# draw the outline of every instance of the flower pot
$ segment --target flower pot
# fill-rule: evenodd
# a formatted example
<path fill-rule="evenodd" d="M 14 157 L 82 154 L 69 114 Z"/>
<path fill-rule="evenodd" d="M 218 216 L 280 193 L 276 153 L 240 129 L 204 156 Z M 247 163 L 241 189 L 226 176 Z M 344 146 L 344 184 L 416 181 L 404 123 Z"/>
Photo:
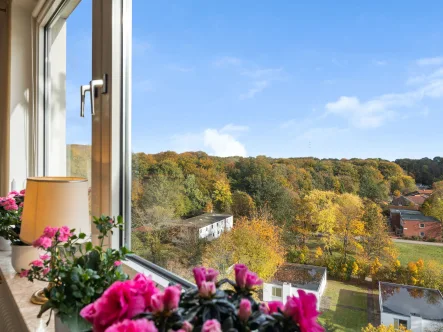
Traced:
<path fill-rule="evenodd" d="M 24 269 L 30 269 L 30 263 L 35 260 L 38 259 L 40 255 L 44 254 L 43 250 L 32 247 L 34 246 L 24 245 L 11 245 L 12 249 L 11 258 L 11 262 L 14 269 L 18 274 Z"/>
<path fill-rule="evenodd" d="M 70 317 L 67 321 L 63 321 L 58 314 L 55 314 L 55 332 L 77 332 L 90 331 L 91 329 L 91 325 L 90 323 L 86 321 L 78 315 L 74 317 Z"/>
<path fill-rule="evenodd" d="M 55 332 L 70 332 L 69 326 L 63 322 L 62 321 L 60 317 L 56 313 L 55 318 Z"/>
<path fill-rule="evenodd" d="M 2 237 L 0 237 L 0 251 L 11 251 L 11 242 Z"/>

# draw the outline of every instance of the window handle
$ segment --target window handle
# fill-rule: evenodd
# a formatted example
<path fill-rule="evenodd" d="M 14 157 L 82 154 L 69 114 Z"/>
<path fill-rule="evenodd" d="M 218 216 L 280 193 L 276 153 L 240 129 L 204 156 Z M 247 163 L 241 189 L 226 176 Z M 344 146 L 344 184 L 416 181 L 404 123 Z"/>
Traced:
<path fill-rule="evenodd" d="M 103 74 L 103 79 L 91 80 L 90 83 L 90 91 L 91 91 L 90 95 L 91 103 L 91 114 L 95 116 L 95 112 L 94 99 L 96 96 L 98 88 L 101 87 L 102 89 L 102 94 L 106 94 L 107 92 L 107 74 Z"/>
<path fill-rule="evenodd" d="M 90 85 L 83 85 L 80 87 L 81 95 L 81 109 L 80 116 L 83 117 L 84 117 L 85 98 L 86 91 L 90 91 Z"/>

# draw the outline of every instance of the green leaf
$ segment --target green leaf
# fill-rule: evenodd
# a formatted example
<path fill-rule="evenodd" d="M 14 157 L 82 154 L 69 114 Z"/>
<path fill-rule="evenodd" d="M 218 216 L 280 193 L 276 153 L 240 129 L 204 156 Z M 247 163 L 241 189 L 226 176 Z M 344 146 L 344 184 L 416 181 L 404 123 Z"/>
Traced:
<path fill-rule="evenodd" d="M 93 247 L 93 246 L 92 242 L 87 242 L 86 245 L 86 251 L 91 251 Z"/>
<path fill-rule="evenodd" d="M 43 314 L 44 313 L 48 310 L 52 308 L 53 308 L 53 304 L 51 300 L 48 301 L 42 305 L 39 312 L 37 316 L 37 318 L 41 318 L 41 317 Z"/>

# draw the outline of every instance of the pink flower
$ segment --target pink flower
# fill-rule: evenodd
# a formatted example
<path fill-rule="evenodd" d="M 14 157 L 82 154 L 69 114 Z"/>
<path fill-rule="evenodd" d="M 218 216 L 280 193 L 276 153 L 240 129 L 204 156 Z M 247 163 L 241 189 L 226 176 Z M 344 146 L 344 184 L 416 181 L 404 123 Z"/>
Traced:
<path fill-rule="evenodd" d="M 91 303 L 83 308 L 80 312 L 80 316 L 82 317 L 89 322 L 93 324 L 94 320 L 96 314 L 95 303 Z"/>
<path fill-rule="evenodd" d="M 240 303 L 238 313 L 238 317 L 243 321 L 247 321 L 249 318 L 252 312 L 251 309 L 251 305 L 250 301 L 246 299 L 242 299 Z"/>
<path fill-rule="evenodd" d="M 58 240 L 62 242 L 67 242 L 70 236 L 72 235 L 69 228 L 70 227 L 64 226 L 59 229 L 59 231 Z"/>
<path fill-rule="evenodd" d="M 45 276 L 50 272 L 50 268 L 48 267 L 47 267 L 42 270 L 42 274 Z"/>
<path fill-rule="evenodd" d="M 26 190 L 24 189 L 23 188 L 20 192 L 21 195 L 25 195 Z"/>
<path fill-rule="evenodd" d="M 49 238 L 45 236 L 42 236 L 33 242 L 33 246 L 38 248 L 39 247 L 46 249 L 47 249 L 52 246 L 52 240 Z"/>
<path fill-rule="evenodd" d="M 115 267 L 117 267 L 121 265 L 123 263 L 120 261 L 115 261 L 114 264 Z"/>
<path fill-rule="evenodd" d="M 107 328 L 105 332 L 156 332 L 158 331 L 156 327 L 155 326 L 154 322 L 146 320 L 147 319 L 130 320 L 128 319 L 121 322 L 113 325 L 108 328 Z"/>
<path fill-rule="evenodd" d="M 152 311 L 152 296 L 160 292 L 156 287 L 154 282 L 143 274 L 139 272 L 131 282 L 130 280 L 133 292 L 138 294 L 144 298 L 145 306 L 146 311 Z"/>
<path fill-rule="evenodd" d="M 302 290 L 298 290 L 298 298 L 294 296 L 288 296 L 286 304 L 284 308 L 284 313 L 287 317 L 291 317 L 293 321 L 299 325 L 301 332 L 323 332 L 324 330 L 322 326 L 318 324 L 317 319 L 319 313 L 316 308 L 316 304 L 317 300 L 314 294 L 309 294 Z"/>
<path fill-rule="evenodd" d="M 271 301 L 267 303 L 269 310 L 269 314 L 271 314 L 279 312 L 280 311 L 278 310 L 283 311 L 284 306 L 282 302 L 278 301 Z"/>
<path fill-rule="evenodd" d="M 213 319 L 212 320 L 208 320 L 204 323 L 201 331 L 204 332 L 221 332 L 221 326 L 219 322 L 217 320 Z"/>
<path fill-rule="evenodd" d="M 20 271 L 20 276 L 21 278 L 26 277 L 28 276 L 29 272 L 29 270 L 24 270 L 22 269 L 21 273 Z"/>
<path fill-rule="evenodd" d="M 209 298 L 216 293 L 216 287 L 214 282 L 209 282 L 203 281 L 199 289 L 199 293 L 201 297 L 205 298 Z"/>
<path fill-rule="evenodd" d="M 15 191 L 12 191 L 8 193 L 8 198 L 9 196 L 13 197 L 19 195 L 19 192 L 18 192 L 14 190 Z"/>
<path fill-rule="evenodd" d="M 259 309 L 262 313 L 267 315 L 270 314 L 268 305 L 265 303 L 260 303 L 259 305 Z"/>
<path fill-rule="evenodd" d="M 243 264 L 236 264 L 234 268 L 235 273 L 235 277 L 236 283 L 238 287 L 243 288 L 246 286 L 246 275 L 248 271 L 248 268 Z"/>
<path fill-rule="evenodd" d="M 43 267 L 43 261 L 41 260 L 35 260 L 33 261 L 28 265 L 32 265 L 34 267 Z"/>
<path fill-rule="evenodd" d="M 42 254 L 44 255 L 40 255 L 40 259 L 44 261 L 50 260 L 51 256 L 48 254 Z"/>
<path fill-rule="evenodd" d="M 211 268 L 207 269 L 203 267 L 195 267 L 193 270 L 194 277 L 198 288 L 200 288 L 201 283 L 204 281 L 209 281 L 216 282 L 219 274 L 220 273 L 216 270 Z"/>
<path fill-rule="evenodd" d="M 95 307 L 96 313 L 94 321 L 94 331 L 103 331 L 112 324 L 119 322 L 125 319 L 129 319 L 143 312 L 145 308 L 145 302 L 142 296 L 138 294 L 132 289 L 132 285 L 130 281 L 125 282 L 117 281 L 109 287 L 95 303 Z"/>
<path fill-rule="evenodd" d="M 263 282 L 256 274 L 250 271 L 249 270 L 246 274 L 246 287 L 247 289 L 251 289 L 262 284 Z"/>
<path fill-rule="evenodd" d="M 47 237 L 51 239 L 53 239 L 56 234 L 58 230 L 58 228 L 56 227 L 52 227 L 46 226 L 43 232 L 43 236 Z"/>
<path fill-rule="evenodd" d="M 170 311 L 177 309 L 179 304 L 181 292 L 181 289 L 175 286 L 170 286 L 165 289 L 164 294 L 164 304 L 165 310 Z"/>
<path fill-rule="evenodd" d="M 151 298 L 151 302 L 152 312 L 155 313 L 163 312 L 165 308 L 164 307 L 164 294 L 162 293 L 156 293 L 158 294 L 154 294 Z"/>
<path fill-rule="evenodd" d="M 207 281 L 216 282 L 219 274 L 220 273 L 216 270 L 211 268 L 207 268 L 205 272 L 206 272 L 205 279 Z"/>
<path fill-rule="evenodd" d="M 24 206 L 24 202 L 22 202 L 19 204 L 19 208 L 22 208 Z"/>
<path fill-rule="evenodd" d="M 184 321 L 183 326 L 182 324 L 181 330 L 185 331 L 186 332 L 192 332 L 193 330 L 193 325 L 187 321 Z"/>

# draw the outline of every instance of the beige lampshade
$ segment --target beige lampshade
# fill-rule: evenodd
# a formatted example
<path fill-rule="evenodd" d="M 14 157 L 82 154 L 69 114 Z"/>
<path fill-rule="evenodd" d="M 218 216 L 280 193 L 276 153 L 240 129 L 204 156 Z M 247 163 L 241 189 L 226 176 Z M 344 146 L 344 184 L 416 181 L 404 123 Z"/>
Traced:
<path fill-rule="evenodd" d="M 25 243 L 30 244 L 42 235 L 44 228 L 48 226 L 55 227 L 67 226 L 72 229 L 75 228 L 77 234 L 81 232 L 91 235 L 91 225 L 89 213 L 88 192 L 88 182 L 86 178 L 70 177 L 34 177 L 27 179 L 25 202 L 22 217 L 22 221 L 20 235 L 20 239 Z"/>

